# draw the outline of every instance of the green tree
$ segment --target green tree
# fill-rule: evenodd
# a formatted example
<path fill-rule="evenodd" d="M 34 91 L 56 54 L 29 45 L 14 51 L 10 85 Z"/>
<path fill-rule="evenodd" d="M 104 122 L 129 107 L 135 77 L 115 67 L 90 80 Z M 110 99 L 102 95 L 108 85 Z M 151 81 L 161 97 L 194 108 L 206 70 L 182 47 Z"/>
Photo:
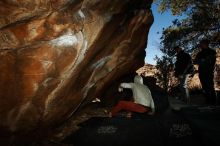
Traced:
<path fill-rule="evenodd" d="M 173 67 L 172 58 L 166 55 L 165 55 L 161 57 L 160 58 L 156 56 L 155 61 L 156 59 L 156 68 L 158 71 L 156 74 L 157 79 L 159 82 L 159 86 L 163 88 L 167 93 L 172 85 L 171 82 L 172 84 L 172 73 Z"/>
<path fill-rule="evenodd" d="M 173 55 L 173 51 L 172 48 L 176 45 L 180 45 L 188 49 L 188 51 L 193 51 L 196 47 L 197 42 L 202 38 L 207 37 L 205 38 L 210 38 L 213 44 L 213 46 L 219 46 L 220 40 L 220 1 L 218 0 L 205 0 L 201 1 L 195 0 L 183 0 L 179 1 L 175 0 L 157 0 L 155 1 L 159 3 L 159 11 L 162 12 L 166 11 L 166 10 L 170 9 L 174 15 L 179 15 L 183 14 L 187 17 L 186 18 L 182 20 L 174 20 L 172 25 L 165 29 L 164 30 L 162 34 L 161 40 L 161 44 L 162 44 L 165 51 L 162 51 L 165 53 L 169 55 Z"/>
<path fill-rule="evenodd" d="M 182 1 L 176 0 L 155 0 L 159 5 L 159 11 L 162 13 L 167 10 L 171 10 L 173 15 L 184 15 L 187 17 L 182 20 L 174 20 L 172 25 L 164 29 L 162 33 L 161 42 L 161 46 L 160 50 L 163 54 L 162 58 L 156 57 L 156 67 L 159 71 L 157 75 L 156 75 L 162 87 L 163 87 L 167 92 L 172 85 L 173 87 L 172 81 L 173 82 L 172 72 L 173 72 L 174 57 L 175 51 L 173 50 L 174 46 L 180 45 L 180 46 L 185 48 L 185 51 L 189 52 L 189 53 L 193 51 L 197 48 L 197 44 L 199 40 L 205 37 L 211 40 L 213 46 L 219 46 L 220 42 L 220 0 L 180 0 Z"/>

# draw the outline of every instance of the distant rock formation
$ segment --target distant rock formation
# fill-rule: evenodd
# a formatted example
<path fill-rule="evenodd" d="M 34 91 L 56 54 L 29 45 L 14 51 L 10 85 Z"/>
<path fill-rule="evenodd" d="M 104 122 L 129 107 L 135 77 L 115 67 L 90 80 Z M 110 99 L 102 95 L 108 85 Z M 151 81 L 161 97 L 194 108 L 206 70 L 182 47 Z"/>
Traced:
<path fill-rule="evenodd" d="M 153 77 L 158 78 L 154 75 L 159 72 L 158 71 L 154 65 L 149 64 L 145 64 L 145 65 L 137 70 L 137 73 L 140 74 L 141 74 L 146 77 Z M 215 89 L 219 91 L 220 91 L 220 49 L 217 49 L 216 67 L 215 70 Z M 199 79 L 198 74 L 195 74 L 192 79 L 191 77 L 188 84 L 190 89 L 201 89 L 201 85 Z M 175 86 L 177 83 L 177 79 L 176 81 L 175 77 L 172 79 L 173 81 L 172 85 Z M 158 80 L 157 81 L 158 83 Z"/>
<path fill-rule="evenodd" d="M 215 85 L 216 89 L 220 91 L 220 49 L 217 49 L 217 54 L 216 65 L 215 78 L 215 82 L 216 80 Z"/>
<path fill-rule="evenodd" d="M 156 65 L 149 64 L 145 64 L 145 65 L 137 70 L 137 73 L 142 75 L 146 77 L 150 77 L 148 76 L 153 77 L 154 77 L 157 71 L 156 67 L 154 66 Z"/>

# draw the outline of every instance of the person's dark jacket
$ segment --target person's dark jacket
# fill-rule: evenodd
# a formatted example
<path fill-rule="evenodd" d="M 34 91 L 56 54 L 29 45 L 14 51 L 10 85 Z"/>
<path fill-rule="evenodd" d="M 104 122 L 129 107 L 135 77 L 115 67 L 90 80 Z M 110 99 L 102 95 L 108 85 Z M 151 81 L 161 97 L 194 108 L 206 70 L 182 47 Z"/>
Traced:
<path fill-rule="evenodd" d="M 175 72 L 175 76 L 179 76 L 185 74 L 189 74 L 191 72 L 193 68 L 191 56 L 187 53 L 182 50 L 181 52 L 177 53 L 175 65 L 175 69 L 174 70 Z"/>
<path fill-rule="evenodd" d="M 198 71 L 200 72 L 198 73 L 213 73 L 215 68 L 216 58 L 216 51 L 209 48 L 205 49 L 202 49 L 196 56 L 194 63 L 199 65 Z"/>

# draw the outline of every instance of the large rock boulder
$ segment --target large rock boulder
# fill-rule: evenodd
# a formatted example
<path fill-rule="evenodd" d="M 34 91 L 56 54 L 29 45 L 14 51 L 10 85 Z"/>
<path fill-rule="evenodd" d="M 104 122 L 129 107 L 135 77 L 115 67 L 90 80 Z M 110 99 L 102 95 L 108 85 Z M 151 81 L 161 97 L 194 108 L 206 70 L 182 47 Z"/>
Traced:
<path fill-rule="evenodd" d="M 23 137 L 23 134 L 30 134 L 34 129 L 34 133 L 55 127 L 78 111 L 82 106 L 89 102 L 94 98 L 100 96 L 102 90 L 104 89 L 117 79 L 126 73 L 133 72 L 144 64 L 145 50 L 147 39 L 149 29 L 153 21 L 153 17 L 150 8 L 152 1 L 148 0 L 64 0 L 26 0 L 20 1 L 8 0 L 0 1 L 0 73 L 0 127 L 3 135 L 7 134 L 6 139 L 10 139 L 12 143 L 16 140 L 17 136 Z M 10 136 L 13 132 L 13 137 Z"/>

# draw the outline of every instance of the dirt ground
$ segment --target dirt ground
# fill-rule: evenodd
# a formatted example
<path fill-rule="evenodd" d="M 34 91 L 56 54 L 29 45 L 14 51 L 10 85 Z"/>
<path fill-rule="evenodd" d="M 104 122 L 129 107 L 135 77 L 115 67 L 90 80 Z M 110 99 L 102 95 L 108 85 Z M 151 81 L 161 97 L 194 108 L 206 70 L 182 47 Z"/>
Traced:
<path fill-rule="evenodd" d="M 80 124 L 92 118 L 97 117 L 108 118 L 108 113 L 111 109 L 113 107 L 108 107 L 104 106 L 99 102 L 95 102 L 94 104 L 92 101 L 92 103 L 83 108 L 82 110 L 67 121 L 66 120 L 65 124 L 55 130 L 55 134 L 51 135 L 51 136 L 48 140 L 48 142 L 53 144 L 58 145 L 65 146 L 69 144 L 62 144 L 61 141 L 67 137 L 67 136 L 72 134 L 79 130 L 80 128 Z M 179 110 L 184 107 L 196 106 L 197 105 L 204 106 L 205 104 L 205 100 L 203 95 L 201 94 L 193 94 L 192 96 L 191 94 L 190 102 L 188 103 L 186 103 L 177 99 L 173 96 L 168 96 L 169 104 L 170 104 L 170 108 L 178 111 Z M 123 116 L 123 112 L 121 115 Z"/>

